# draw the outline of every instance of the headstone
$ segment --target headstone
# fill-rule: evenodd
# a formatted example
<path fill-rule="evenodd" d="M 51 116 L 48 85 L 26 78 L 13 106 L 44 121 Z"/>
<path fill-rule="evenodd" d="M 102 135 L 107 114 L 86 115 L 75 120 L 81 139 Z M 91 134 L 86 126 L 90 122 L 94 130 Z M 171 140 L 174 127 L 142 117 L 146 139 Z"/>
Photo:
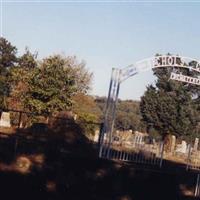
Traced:
<path fill-rule="evenodd" d="M 73 118 L 75 122 L 77 119 L 77 114 L 74 114 Z"/>
<path fill-rule="evenodd" d="M 133 132 L 130 128 L 129 133 L 133 133 Z"/>
<path fill-rule="evenodd" d="M 156 145 L 156 141 L 154 137 L 152 141 L 154 145 L 155 143 Z"/>
<path fill-rule="evenodd" d="M 95 133 L 94 138 L 94 142 L 98 142 L 99 136 L 99 130 L 96 130 Z"/>
<path fill-rule="evenodd" d="M 199 138 L 195 138 L 195 140 L 193 150 L 196 151 L 198 150 Z"/>
<path fill-rule="evenodd" d="M 0 122 L 0 127 L 11 127 L 10 120 L 10 113 L 6 112 L 2 112 Z"/>
<path fill-rule="evenodd" d="M 171 153 L 174 153 L 176 144 L 176 137 L 173 135 L 172 134 L 171 141 L 171 148 L 170 149 Z"/>
<path fill-rule="evenodd" d="M 187 145 L 186 141 L 182 140 L 180 151 L 182 153 L 186 153 L 187 151 Z"/>

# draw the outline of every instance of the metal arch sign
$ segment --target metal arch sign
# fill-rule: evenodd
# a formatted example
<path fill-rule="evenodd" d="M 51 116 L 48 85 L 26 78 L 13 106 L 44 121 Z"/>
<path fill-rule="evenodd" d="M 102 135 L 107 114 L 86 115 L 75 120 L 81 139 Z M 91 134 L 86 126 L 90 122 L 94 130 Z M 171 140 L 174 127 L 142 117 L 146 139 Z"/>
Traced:
<path fill-rule="evenodd" d="M 170 55 L 166 55 L 162 56 L 157 56 L 139 61 L 124 68 L 113 68 L 110 83 L 107 101 L 106 103 L 106 107 L 104 115 L 104 120 L 103 127 L 100 133 L 99 140 L 99 157 L 104 157 L 103 149 L 106 145 L 107 152 L 106 150 L 106 158 L 110 158 L 110 147 L 112 143 L 112 137 L 114 126 L 116 111 L 116 106 L 118 101 L 118 97 L 121 83 L 127 79 L 141 72 L 153 69 L 167 67 L 172 67 L 183 68 L 194 71 L 200 73 L 200 62 L 195 59 L 190 58 L 186 57 Z M 198 78 L 186 76 L 181 74 L 177 74 L 172 72 L 170 78 L 170 79 L 178 81 L 192 84 L 196 85 L 200 85 L 200 79 Z"/>
<path fill-rule="evenodd" d="M 178 56 L 170 55 L 166 55 L 162 56 L 157 56 L 139 61 L 134 64 L 130 65 L 129 66 L 122 69 L 121 68 L 121 73 L 120 82 L 122 82 L 129 78 L 130 77 L 140 72 L 143 72 L 151 69 L 167 67 L 173 67 L 184 68 L 195 71 L 199 73 L 200 73 L 200 61 L 187 57 Z M 190 63 L 194 63 L 193 64 L 191 67 Z"/>

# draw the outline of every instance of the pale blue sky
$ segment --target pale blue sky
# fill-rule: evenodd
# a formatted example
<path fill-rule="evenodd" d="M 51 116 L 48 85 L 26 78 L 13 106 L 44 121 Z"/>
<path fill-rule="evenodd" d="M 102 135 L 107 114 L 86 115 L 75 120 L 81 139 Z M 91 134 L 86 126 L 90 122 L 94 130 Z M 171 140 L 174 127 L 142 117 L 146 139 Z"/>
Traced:
<path fill-rule="evenodd" d="M 90 71 L 94 73 L 93 88 L 92 94 L 99 95 L 107 95 L 111 69 L 113 67 L 124 67 L 141 59 L 151 57 L 158 53 L 164 54 L 169 52 L 198 59 L 200 59 L 200 28 L 199 24 L 200 16 L 200 3 L 130 3 L 105 3 L 60 3 L 56 2 L 52 3 L 34 3 L 9 1 L 3 0 L 2 29 L 3 36 L 17 46 L 20 54 L 27 45 L 33 51 L 38 51 L 40 58 L 56 53 L 64 53 L 67 55 L 76 55 L 79 60 L 85 60 Z M 139 99 L 144 92 L 147 85 L 154 82 L 154 77 L 150 71 L 131 78 L 122 85 L 120 93 L 120 98 L 127 99 Z"/>

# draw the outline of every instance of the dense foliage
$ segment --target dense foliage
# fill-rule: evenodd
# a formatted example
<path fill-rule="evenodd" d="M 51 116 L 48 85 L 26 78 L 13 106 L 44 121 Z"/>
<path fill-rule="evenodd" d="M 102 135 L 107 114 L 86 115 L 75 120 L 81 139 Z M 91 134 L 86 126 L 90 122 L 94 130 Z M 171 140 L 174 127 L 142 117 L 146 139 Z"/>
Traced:
<path fill-rule="evenodd" d="M 22 110 L 48 116 L 49 115 L 57 115 L 61 111 L 71 111 L 75 106 L 72 104 L 79 104 L 72 97 L 78 94 L 87 95 L 91 87 L 92 73 L 90 73 L 86 67 L 85 62 L 80 62 L 74 57 L 67 57 L 59 55 L 50 56 L 41 60 L 37 60 L 37 53 L 31 53 L 28 48 L 25 49 L 25 53 L 21 56 L 17 56 L 17 48 L 14 46 L 4 38 L 0 38 L 0 100 L 1 108 L 4 108 L 18 110 Z"/>
<path fill-rule="evenodd" d="M 121 100 L 119 99 L 117 106 L 115 124 L 115 128 L 119 130 L 131 130 L 136 131 L 134 130 L 141 131 L 146 131 L 146 129 L 145 124 L 141 121 L 140 105 L 139 101 L 127 100 Z M 97 97 L 95 101 L 96 101 L 99 108 L 102 112 L 101 116 L 101 120 L 103 120 L 103 112 L 106 101 L 106 98 L 104 97 Z"/>
<path fill-rule="evenodd" d="M 10 42 L 5 39 L 1 37 L 0 38 L 0 101 L 1 107 L 5 108 L 7 107 L 6 102 L 6 98 L 8 97 L 10 88 L 10 85 L 8 81 L 9 74 L 9 70 L 10 68 L 15 66 L 17 62 L 17 56 L 16 58 L 17 51 L 16 47 L 12 46 Z"/>
<path fill-rule="evenodd" d="M 148 132 L 155 131 L 159 133 L 164 137 L 169 134 L 173 134 L 185 138 L 193 137 L 197 136 L 200 132 L 199 124 L 200 120 L 200 112 L 199 105 L 200 97 L 199 90 L 197 86 L 191 85 L 185 83 L 169 80 L 170 74 L 173 71 L 194 77 L 198 75 L 193 72 L 186 69 L 175 69 L 168 67 L 169 68 L 154 69 L 154 74 L 157 78 L 155 86 L 152 85 L 148 86 L 146 91 L 143 97 L 142 97 L 140 106 L 143 120 L 146 124 L 148 128 Z M 188 64 L 192 67 L 193 63 Z"/>
<path fill-rule="evenodd" d="M 35 68 L 28 81 L 29 86 L 28 90 L 26 94 L 25 103 L 26 108 L 32 112 L 46 115 L 50 115 L 51 113 L 55 113 L 59 111 L 66 110 L 72 105 L 71 97 L 77 90 L 75 83 L 74 77 L 70 76 L 68 67 L 65 67 L 65 60 L 58 56 L 53 56 L 43 60 L 39 67 Z"/>

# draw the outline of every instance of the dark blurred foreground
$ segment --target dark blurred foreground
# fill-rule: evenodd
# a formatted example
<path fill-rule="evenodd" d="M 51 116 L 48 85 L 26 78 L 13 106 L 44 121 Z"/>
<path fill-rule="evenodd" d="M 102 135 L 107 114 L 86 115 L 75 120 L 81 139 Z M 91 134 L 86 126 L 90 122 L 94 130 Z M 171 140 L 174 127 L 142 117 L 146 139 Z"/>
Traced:
<path fill-rule="evenodd" d="M 194 193 L 197 173 L 193 172 L 186 172 L 185 167 L 177 163 L 166 161 L 163 168 L 152 166 L 137 165 L 132 163 L 125 163 L 98 159 L 98 152 L 97 145 L 91 142 L 83 135 L 82 128 L 74 122 L 66 124 L 58 123 L 53 127 L 38 134 L 30 129 L 19 129 L 15 134 L 7 135 L 1 134 L 0 141 L 0 198 L 6 200 L 13 199 L 28 200 L 44 199 L 53 200 L 58 199 L 62 200 L 71 199 L 118 200 L 170 200 L 199 199 L 194 197 Z M 26 159 L 30 162 L 27 165 Z"/>

